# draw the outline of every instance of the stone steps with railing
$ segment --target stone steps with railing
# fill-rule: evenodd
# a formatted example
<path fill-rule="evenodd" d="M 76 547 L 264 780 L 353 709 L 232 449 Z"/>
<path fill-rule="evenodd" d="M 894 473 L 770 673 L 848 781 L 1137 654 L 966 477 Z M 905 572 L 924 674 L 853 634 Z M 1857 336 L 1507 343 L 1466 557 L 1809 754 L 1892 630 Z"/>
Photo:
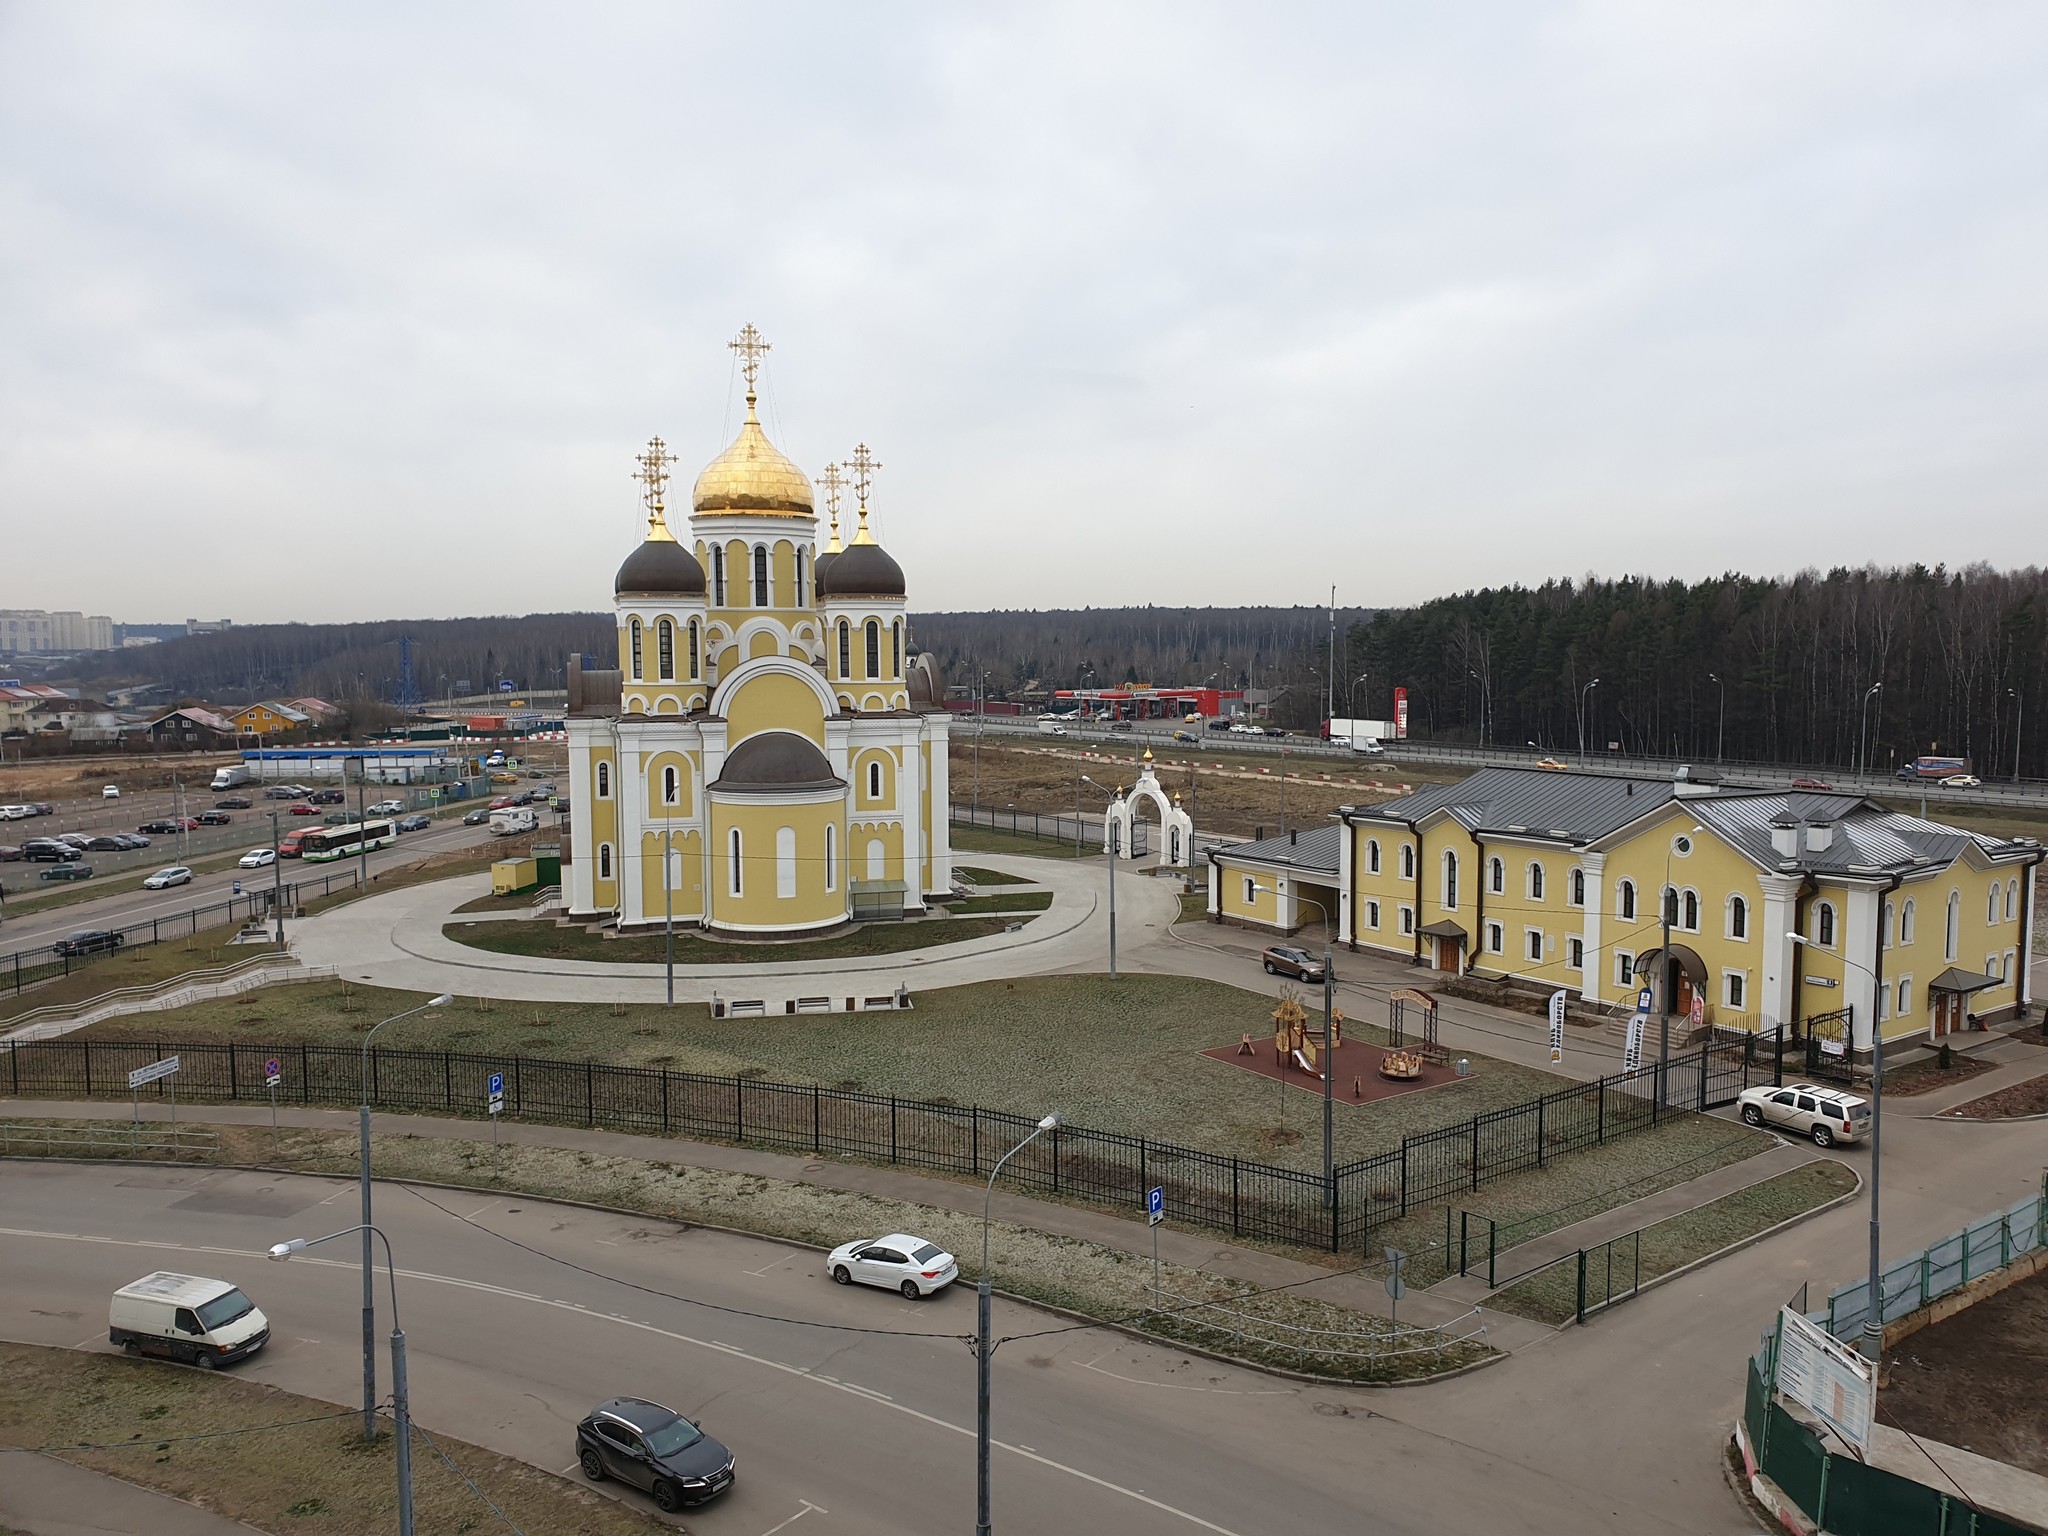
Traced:
<path fill-rule="evenodd" d="M 332 978 L 339 973 L 334 966 L 307 967 L 288 956 L 258 956 L 236 964 L 190 972 L 157 983 L 120 988 L 76 1003 L 49 1005 L 9 1019 L 7 1032 L 0 1036 L 0 1045 L 53 1038 L 107 1019 L 133 1013 L 170 1010 L 203 1001 L 237 995 L 266 986 Z"/>

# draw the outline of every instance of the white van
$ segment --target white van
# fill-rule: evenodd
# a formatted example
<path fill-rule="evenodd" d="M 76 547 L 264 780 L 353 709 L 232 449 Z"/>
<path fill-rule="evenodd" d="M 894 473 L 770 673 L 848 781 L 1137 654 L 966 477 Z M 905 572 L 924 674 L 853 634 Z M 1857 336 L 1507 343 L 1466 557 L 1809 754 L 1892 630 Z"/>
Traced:
<path fill-rule="evenodd" d="M 267 1319 L 239 1289 L 224 1281 L 159 1270 L 115 1291 L 109 1312 L 109 1341 L 132 1354 L 161 1355 L 206 1369 L 229 1363 L 260 1350 L 270 1337 Z"/>
<path fill-rule="evenodd" d="M 1067 734 L 1067 721 L 1064 717 L 1048 716 L 1040 716 L 1037 722 L 1037 728 L 1040 734 L 1063 736 Z"/>
<path fill-rule="evenodd" d="M 495 810 L 490 813 L 490 828 L 493 835 L 506 836 L 532 832 L 538 830 L 538 817 L 535 811 L 525 806 Z"/>
<path fill-rule="evenodd" d="M 256 776 L 252 768 L 245 764 L 222 767 L 217 769 L 209 786 L 211 790 L 217 792 L 253 782 Z"/>

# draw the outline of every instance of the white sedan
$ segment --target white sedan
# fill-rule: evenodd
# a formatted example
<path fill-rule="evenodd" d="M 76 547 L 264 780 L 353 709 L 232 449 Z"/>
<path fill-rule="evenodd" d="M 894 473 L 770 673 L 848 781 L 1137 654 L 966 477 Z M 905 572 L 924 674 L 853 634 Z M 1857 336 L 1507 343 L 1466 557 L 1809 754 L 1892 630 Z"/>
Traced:
<path fill-rule="evenodd" d="M 828 1272 L 837 1284 L 863 1283 L 896 1290 L 909 1300 L 917 1300 L 950 1285 L 959 1275 L 958 1265 L 950 1253 L 920 1237 L 900 1233 L 842 1244 L 828 1255 Z"/>
<path fill-rule="evenodd" d="M 183 866 L 171 866 L 160 870 L 147 877 L 143 883 L 144 888 L 154 890 L 190 883 L 194 877 L 190 869 Z"/>
<path fill-rule="evenodd" d="M 1960 788 L 1981 787 L 1982 782 L 1980 778 L 1969 774 L 1958 774 L 1943 778 L 1940 782 L 1943 787 Z"/>
<path fill-rule="evenodd" d="M 278 857 L 274 850 L 266 848 L 257 848 L 247 852 L 238 861 L 239 867 L 247 869 L 266 867 L 275 863 Z"/>

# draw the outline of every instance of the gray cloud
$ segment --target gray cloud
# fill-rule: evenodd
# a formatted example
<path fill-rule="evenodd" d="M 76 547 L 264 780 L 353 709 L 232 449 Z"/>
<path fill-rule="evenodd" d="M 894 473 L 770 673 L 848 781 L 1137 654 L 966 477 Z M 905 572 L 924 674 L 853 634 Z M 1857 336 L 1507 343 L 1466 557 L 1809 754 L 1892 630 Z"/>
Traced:
<path fill-rule="evenodd" d="M 2048 408 L 2046 16 L 2034 8 L 1742 7 L 1029 8 L 1014 17 L 957 8 L 13 5 L 0 7 L 0 604 L 80 606 L 138 619 L 222 612 L 248 621 L 592 607 L 637 531 L 631 454 L 660 431 L 692 473 L 733 431 L 739 410 L 725 339 L 750 318 L 775 342 L 764 405 L 776 440 L 812 472 L 866 438 L 885 461 L 875 511 L 924 608 L 1315 600 L 1333 579 L 1347 603 L 1399 603 L 1474 584 L 1600 570 L 1684 574 L 1850 561 L 2041 561 Z"/>

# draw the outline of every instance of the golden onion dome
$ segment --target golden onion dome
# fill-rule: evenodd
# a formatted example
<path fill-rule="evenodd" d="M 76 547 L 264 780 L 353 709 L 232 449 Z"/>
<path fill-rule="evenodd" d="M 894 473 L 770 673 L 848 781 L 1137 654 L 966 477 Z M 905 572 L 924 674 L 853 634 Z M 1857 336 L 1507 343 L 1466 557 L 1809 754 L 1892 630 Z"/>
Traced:
<path fill-rule="evenodd" d="M 693 488 L 692 505 L 695 513 L 736 512 L 815 519 L 812 484 L 800 469 L 767 439 L 756 416 L 754 392 L 748 391 L 746 418 L 736 440 L 700 473 Z"/>

